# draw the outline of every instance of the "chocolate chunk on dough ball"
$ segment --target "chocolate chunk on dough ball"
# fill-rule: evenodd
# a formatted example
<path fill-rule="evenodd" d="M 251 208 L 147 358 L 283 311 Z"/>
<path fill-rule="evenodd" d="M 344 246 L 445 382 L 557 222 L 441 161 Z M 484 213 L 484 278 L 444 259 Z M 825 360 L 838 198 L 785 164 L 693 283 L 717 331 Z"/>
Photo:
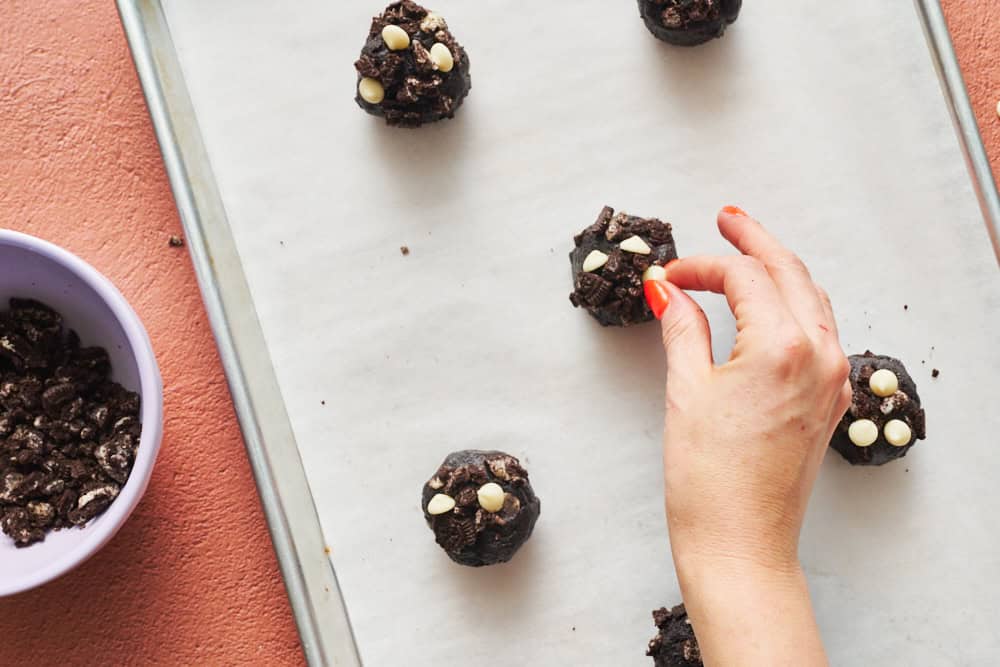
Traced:
<path fill-rule="evenodd" d="M 653 612 L 654 622 L 658 629 L 657 635 L 649 642 L 647 655 L 654 658 L 655 667 L 703 667 L 700 649 L 684 605 L 682 604 L 669 609 L 662 608 Z"/>
<path fill-rule="evenodd" d="M 654 36 L 663 41 L 677 46 L 695 46 L 722 36 L 728 26 L 737 20 L 743 0 L 638 0 L 640 14 L 646 26 Z"/>
<path fill-rule="evenodd" d="M 892 460 L 905 456 L 916 441 L 926 437 L 925 416 L 915 384 L 901 362 L 894 358 L 866 352 L 862 355 L 849 356 L 851 368 L 850 381 L 853 393 L 851 406 L 837 426 L 830 445 L 853 465 L 882 465 Z"/>
<path fill-rule="evenodd" d="M 382 14 L 373 18 L 368 38 L 355 65 L 358 74 L 356 100 L 359 106 L 371 115 L 384 117 L 388 125 L 413 128 L 453 116 L 471 89 L 470 66 L 468 56 L 463 47 L 456 41 L 442 17 L 409 0 L 389 4 Z"/>
<path fill-rule="evenodd" d="M 507 562 L 529 538 L 540 513 L 540 503 L 530 484 L 527 472 L 515 457 L 499 451 L 464 450 L 449 454 L 433 477 L 424 485 L 422 497 L 424 516 L 438 543 L 452 560 L 460 564 L 475 567 Z"/>
<path fill-rule="evenodd" d="M 575 237 L 575 248 L 570 255 L 575 290 L 569 295 L 573 306 L 585 308 L 602 326 L 627 326 L 652 320 L 654 316 L 644 299 L 643 280 L 661 279 L 665 276 L 662 267 L 677 256 L 671 225 L 654 218 L 646 219 L 622 213 L 615 214 L 613 207 L 604 207 L 595 223 L 588 227 Z"/>

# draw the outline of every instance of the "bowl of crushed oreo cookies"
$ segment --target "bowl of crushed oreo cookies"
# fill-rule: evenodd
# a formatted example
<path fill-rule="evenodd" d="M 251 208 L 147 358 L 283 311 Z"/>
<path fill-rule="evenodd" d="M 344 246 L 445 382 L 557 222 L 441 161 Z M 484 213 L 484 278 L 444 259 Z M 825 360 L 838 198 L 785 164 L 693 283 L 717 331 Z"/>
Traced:
<path fill-rule="evenodd" d="M 103 547 L 126 521 L 146 489 L 162 438 L 162 381 L 148 335 L 133 309 L 110 281 L 85 262 L 59 247 L 24 234 L 0 229 L 0 597 L 42 585 L 76 567 Z"/>

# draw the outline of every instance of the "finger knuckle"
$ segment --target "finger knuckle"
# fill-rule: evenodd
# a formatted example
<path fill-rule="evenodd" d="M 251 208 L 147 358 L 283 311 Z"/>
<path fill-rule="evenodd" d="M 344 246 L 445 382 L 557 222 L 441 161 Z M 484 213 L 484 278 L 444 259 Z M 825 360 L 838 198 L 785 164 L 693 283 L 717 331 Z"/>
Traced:
<path fill-rule="evenodd" d="M 853 400 L 853 392 L 849 383 L 845 381 L 841 386 L 837 396 L 837 414 L 839 416 L 846 412 L 850 406 Z"/>
<path fill-rule="evenodd" d="M 830 297 L 828 293 L 824 288 L 817 286 L 817 292 L 820 299 L 826 306 L 832 306 Z"/>
<path fill-rule="evenodd" d="M 834 358 L 832 371 L 833 381 L 838 384 L 845 384 L 850 376 L 851 368 L 850 362 L 844 354 L 838 351 L 839 352 Z"/>
<path fill-rule="evenodd" d="M 814 348 L 809 338 L 802 331 L 796 331 L 788 334 L 784 337 L 782 345 L 784 356 L 801 361 L 810 357 Z"/>
<path fill-rule="evenodd" d="M 807 267 L 801 259 L 794 253 L 786 252 L 779 255 L 771 262 L 772 266 L 781 270 L 807 275 L 809 274 Z"/>
<path fill-rule="evenodd" d="M 746 273 L 757 273 L 765 271 L 765 266 L 760 260 L 754 257 L 746 255 L 742 255 L 734 258 L 734 262 L 737 268 Z"/>
<path fill-rule="evenodd" d="M 684 319 L 675 319 L 663 323 L 662 328 L 662 340 L 664 345 L 668 348 L 677 340 L 691 330 L 693 324 L 689 321 Z"/>
<path fill-rule="evenodd" d="M 786 332 L 778 333 L 775 338 L 776 344 L 771 347 L 771 362 L 782 375 L 792 374 L 797 372 L 808 365 L 814 354 L 812 342 L 801 330 L 792 330 Z"/>

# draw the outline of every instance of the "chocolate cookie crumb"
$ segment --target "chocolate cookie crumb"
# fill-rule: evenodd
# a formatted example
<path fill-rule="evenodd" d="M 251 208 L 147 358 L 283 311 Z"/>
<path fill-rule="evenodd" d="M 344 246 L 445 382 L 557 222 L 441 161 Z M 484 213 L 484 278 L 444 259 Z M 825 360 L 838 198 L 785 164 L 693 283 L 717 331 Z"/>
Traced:
<path fill-rule="evenodd" d="M 663 608 L 653 611 L 654 622 L 658 629 L 658 633 L 649 643 L 646 655 L 654 658 L 654 667 L 702 667 L 703 663 L 698 643 L 684 605 L 682 604 L 669 609 Z"/>
<path fill-rule="evenodd" d="M 515 457 L 499 451 L 464 450 L 450 454 L 423 488 L 422 503 L 425 519 L 435 535 L 436 541 L 456 563 L 474 567 L 496 564 L 509 561 L 530 536 L 540 513 L 540 503 L 531 486 L 527 472 Z"/>
<path fill-rule="evenodd" d="M 851 406 L 836 427 L 830 445 L 853 465 L 882 465 L 894 459 L 902 458 L 917 441 L 926 438 L 925 416 L 915 384 L 900 360 L 866 351 L 864 355 L 850 355 L 851 372 L 849 378 L 853 392 Z"/>
<path fill-rule="evenodd" d="M 670 44 L 681 46 L 695 46 L 722 36 L 728 26 L 737 20 L 742 4 L 742 0 L 638 0 L 640 14 L 646 26 L 655 37 Z"/>
<path fill-rule="evenodd" d="M 62 317 L 47 305 L 28 299 L 10 299 L 10 310 L 0 313 L 0 528 L 21 548 L 42 540 L 48 531 L 83 525 L 106 510 L 114 501 L 129 478 L 140 439 L 139 396 L 109 379 L 112 364 L 105 349 L 96 347 L 82 347 L 76 332 L 64 329 Z"/>
<path fill-rule="evenodd" d="M 184 240 L 180 236 L 174 235 L 170 235 L 168 243 L 170 247 L 183 247 L 185 244 Z"/>
<path fill-rule="evenodd" d="M 939 377 L 940 373 L 939 369 L 935 368 L 934 367 L 931 374 L 932 378 L 936 378 Z"/>
<path fill-rule="evenodd" d="M 646 219 L 622 213 L 615 214 L 614 209 L 606 205 L 601 212 L 596 222 L 574 237 L 575 247 L 570 256 L 575 290 L 569 296 L 572 305 L 585 309 L 604 326 L 627 326 L 652 320 L 654 317 L 646 302 L 643 289 L 644 273 L 654 265 L 662 266 L 677 258 L 671 225 L 654 218 Z"/>
<path fill-rule="evenodd" d="M 405 245 L 400 247 L 400 251 L 403 256 L 406 256 L 410 254 L 410 250 L 408 246 Z"/>
<path fill-rule="evenodd" d="M 355 66 L 358 73 L 356 103 L 369 114 L 384 117 L 388 125 L 412 128 L 453 116 L 471 89 L 470 65 L 467 53 L 454 37 L 442 17 L 409 0 L 391 3 L 380 15 L 373 18 L 368 37 Z"/>

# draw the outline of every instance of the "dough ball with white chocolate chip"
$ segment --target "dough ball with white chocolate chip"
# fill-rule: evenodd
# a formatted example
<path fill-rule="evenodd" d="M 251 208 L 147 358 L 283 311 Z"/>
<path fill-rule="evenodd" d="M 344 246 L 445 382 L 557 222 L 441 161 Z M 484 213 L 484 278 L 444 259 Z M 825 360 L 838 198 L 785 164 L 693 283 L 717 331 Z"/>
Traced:
<path fill-rule="evenodd" d="M 852 355 L 849 359 L 851 366 L 850 381 L 853 393 L 851 406 L 838 425 L 831 441 L 831 447 L 837 451 L 850 463 L 856 465 L 881 465 L 906 455 L 916 441 L 925 438 L 925 416 L 915 384 L 900 360 L 867 352 L 862 355 Z"/>
<path fill-rule="evenodd" d="M 531 535 L 540 512 L 540 503 L 530 484 L 527 472 L 515 457 L 499 451 L 464 450 L 450 454 L 424 487 L 422 497 L 424 516 L 438 543 L 452 560 L 460 564 L 475 567 L 508 562 Z"/>
<path fill-rule="evenodd" d="M 627 326 L 655 319 L 644 298 L 643 281 L 647 279 L 662 279 L 665 275 L 662 267 L 677 256 L 671 225 L 654 218 L 647 219 L 616 212 L 610 207 L 604 207 L 595 223 L 585 229 L 575 237 L 575 248 L 570 254 L 574 284 L 570 299 L 574 306 L 584 308 L 604 326 Z"/>
<path fill-rule="evenodd" d="M 354 67 L 358 71 L 356 101 L 367 113 L 385 118 L 387 124 L 402 127 L 415 127 L 453 116 L 468 94 L 471 87 L 469 60 L 464 48 L 455 40 L 442 17 L 409 0 L 391 3 L 379 16 L 373 18 L 368 38 Z"/>

